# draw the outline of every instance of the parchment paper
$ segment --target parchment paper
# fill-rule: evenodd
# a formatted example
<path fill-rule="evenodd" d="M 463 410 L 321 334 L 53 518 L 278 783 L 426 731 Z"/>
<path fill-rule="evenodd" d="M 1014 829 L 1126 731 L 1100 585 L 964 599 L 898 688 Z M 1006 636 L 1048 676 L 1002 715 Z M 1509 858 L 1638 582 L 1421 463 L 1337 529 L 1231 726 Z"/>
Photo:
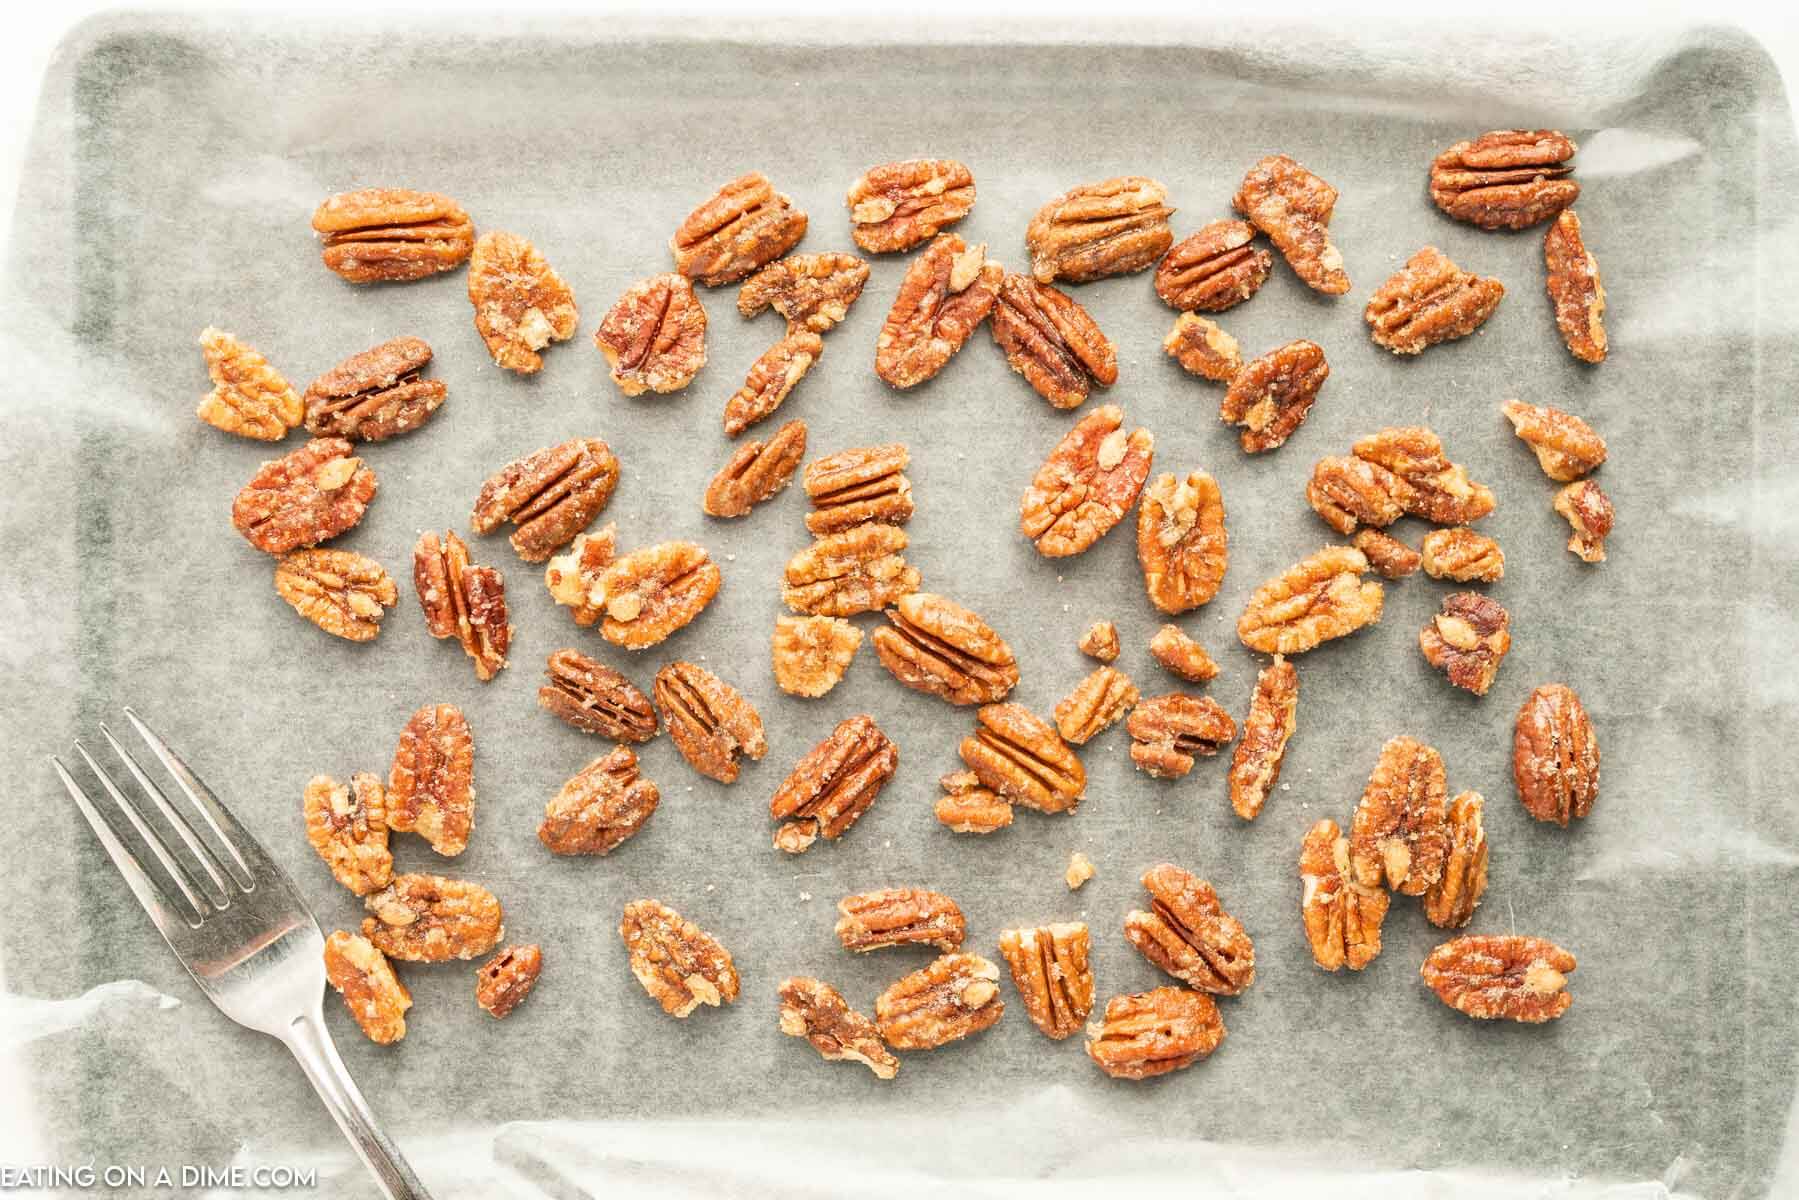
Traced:
<path fill-rule="evenodd" d="M 417 29 L 156 16 L 106 19 L 75 34 L 48 77 L 8 267 L 4 662 L 6 1034 L 27 1070 L 32 1162 L 316 1165 L 324 1196 L 374 1195 L 282 1048 L 223 1019 L 190 986 L 42 762 L 132 703 L 168 736 L 289 868 L 329 930 L 361 916 L 304 843 L 299 796 L 309 775 L 385 769 L 406 715 L 433 700 L 461 704 L 477 735 L 480 808 L 468 853 L 452 863 L 397 837 L 398 867 L 477 878 L 503 899 L 509 938 L 545 945 L 541 985 L 503 1024 L 475 1008 L 471 966 L 402 968 L 416 1001 L 403 1045 L 367 1044 L 332 997 L 328 1017 L 361 1087 L 438 1196 L 1046 1196 L 1164 1185 L 1211 1195 L 1791 1196 L 1795 1054 L 1794 616 L 1795 143 L 1789 109 L 1762 51 L 1730 32 L 1578 39 L 1357 29 L 1252 34 L 1205 26 L 1039 32 L 767 25 L 687 33 L 574 24 Z M 1283 450 L 1250 460 L 1216 417 L 1217 391 L 1182 374 L 1158 349 L 1172 317 L 1141 274 L 1075 290 L 1120 348 L 1115 402 L 1156 434 L 1156 470 L 1214 472 L 1228 504 L 1232 566 L 1217 600 L 1181 621 L 1224 665 L 1208 691 L 1241 718 L 1257 667 L 1233 624 L 1255 585 L 1332 538 L 1301 498 L 1312 461 L 1383 425 L 1428 421 L 1501 503 L 1483 527 L 1504 544 L 1516 644 L 1486 699 L 1453 690 L 1421 660 L 1415 634 L 1448 588 L 1421 576 L 1391 586 L 1380 626 L 1302 658 L 1300 719 L 1279 790 L 1252 826 L 1229 813 L 1220 758 L 1171 783 L 1134 773 L 1118 730 L 1087 746 L 1088 798 L 1072 818 L 1029 814 L 988 840 L 949 834 L 929 811 L 972 715 L 896 686 L 866 647 L 837 691 L 814 703 L 781 695 L 768 665 L 782 563 L 807 542 L 798 487 L 736 524 L 701 516 L 702 485 L 730 453 L 719 412 L 780 322 L 738 318 L 732 289 L 707 291 L 709 367 L 678 397 L 621 399 L 588 338 L 629 281 L 666 268 L 673 226 L 726 178 L 759 167 L 812 216 L 803 250 L 850 249 L 843 191 L 867 165 L 914 154 L 959 155 L 974 168 L 980 201 L 959 232 L 1016 267 L 1029 214 L 1072 184 L 1137 171 L 1168 184 L 1179 236 L 1222 214 L 1246 166 L 1280 149 L 1341 189 L 1333 230 L 1356 286 L 1338 301 L 1310 295 L 1286 267 L 1222 323 L 1252 355 L 1297 336 L 1324 344 L 1333 372 L 1310 419 Z M 627 546 L 686 536 L 711 548 L 726 576 L 712 609 L 664 646 L 631 656 L 578 629 L 498 535 L 472 544 L 505 574 L 518 633 L 509 670 L 484 687 L 456 646 L 428 638 L 409 587 L 374 645 L 339 643 L 295 617 L 227 518 L 232 495 L 271 451 L 193 420 L 205 379 L 195 334 L 213 322 L 258 346 L 298 387 L 350 353 L 401 333 L 427 337 L 451 398 L 424 431 L 365 451 L 382 485 L 364 523 L 337 544 L 375 556 L 403 581 L 418 530 L 461 528 L 482 478 L 520 454 L 578 434 L 608 438 L 624 469 L 608 512 Z M 944 889 L 967 910 L 971 948 L 995 957 L 999 929 L 1062 918 L 1091 923 L 1100 998 L 1166 983 L 1121 937 L 1142 868 L 1167 858 L 1209 877 L 1257 941 L 1257 983 L 1222 1007 L 1229 1037 L 1210 1061 L 1153 1084 L 1113 1082 L 1013 1011 L 978 1039 L 907 1060 L 891 1084 L 779 1034 L 773 988 L 788 973 L 820 974 L 863 1009 L 923 952 L 849 957 L 830 931 L 839 895 L 888 884 Z M 1091 619 L 1113 618 L 1145 693 L 1171 689 L 1144 649 L 1160 620 L 1144 599 L 1129 522 L 1079 559 L 1042 560 L 1016 531 L 1016 497 L 1074 416 L 1050 411 L 980 332 L 933 384 L 896 395 L 871 373 L 874 338 L 906 263 L 888 257 L 778 419 L 805 418 L 814 454 L 890 439 L 909 443 L 917 506 L 909 554 L 929 586 L 982 612 L 1020 653 L 1019 701 L 1045 713 L 1089 667 L 1074 643 Z M 1297 845 L 1315 819 L 1347 821 L 1383 740 L 1406 731 L 1441 748 L 1452 787 L 1486 794 L 1492 881 L 1470 931 L 1544 934 L 1578 954 L 1570 1014 L 1541 1029 L 1466 1020 L 1419 985 L 1417 964 L 1444 935 L 1397 902 L 1373 967 L 1332 977 L 1312 965 L 1298 919 Z M 556 860 L 533 837 L 545 799 L 604 746 L 535 709 L 544 655 L 572 644 L 647 682 L 671 658 L 700 660 L 743 689 L 765 716 L 770 752 L 729 789 L 698 778 L 661 737 L 641 754 L 665 801 L 641 835 L 605 860 Z M 448 191 L 485 227 L 529 236 L 577 291 L 582 332 L 525 381 L 496 370 L 474 332 L 461 273 L 407 286 L 351 288 L 320 266 L 306 219 L 328 192 L 385 183 Z M 1566 128 L 1579 142 L 1580 213 L 1610 296 L 1611 361 L 1589 370 L 1560 345 L 1542 289 L 1541 231 L 1490 235 L 1439 215 L 1423 191 L 1431 155 L 1460 137 L 1503 126 Z M 902 747 L 901 773 L 847 838 L 792 859 L 770 849 L 766 799 L 799 755 L 852 712 L 869 711 Z M 1605 779 L 1594 815 L 1564 832 L 1529 820 L 1508 777 L 1512 716 L 1532 687 L 1573 684 L 1598 725 Z M 1359 311 L 1369 292 L 1426 242 L 1509 288 L 1479 335 L 1402 362 L 1370 344 Z M 624 902 L 658 896 L 722 938 L 744 974 L 739 1004 L 670 1021 L 630 978 L 614 926 Z M 1612 447 L 1600 477 L 1620 515 L 1603 567 L 1574 559 L 1547 480 L 1497 411 L 1508 396 L 1561 405 L 1591 419 Z M 1100 869 L 1079 894 L 1060 879 L 1074 848 Z"/>

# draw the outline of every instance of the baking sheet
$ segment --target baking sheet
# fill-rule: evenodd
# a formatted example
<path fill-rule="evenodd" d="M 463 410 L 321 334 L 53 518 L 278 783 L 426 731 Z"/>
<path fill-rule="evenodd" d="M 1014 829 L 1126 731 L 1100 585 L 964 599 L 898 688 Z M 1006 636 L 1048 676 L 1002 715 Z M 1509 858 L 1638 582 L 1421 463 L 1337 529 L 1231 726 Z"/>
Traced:
<path fill-rule="evenodd" d="M 1038 30 L 756 25 L 690 31 L 561 23 L 496 29 L 144 16 L 83 26 L 49 73 L 8 264 L 4 687 L 6 1040 L 28 1082 L 8 1099 L 31 1136 L 9 1162 L 313 1165 L 322 1196 L 374 1195 L 280 1046 L 228 1023 L 198 998 L 41 762 L 131 702 L 170 738 L 289 868 L 328 929 L 361 915 L 304 844 L 299 798 L 309 775 L 385 769 L 404 718 L 422 702 L 455 701 L 475 728 L 481 805 L 468 853 L 451 863 L 399 837 L 396 867 L 477 878 L 504 900 L 509 937 L 545 945 L 541 985 L 504 1024 L 475 1009 L 470 967 L 402 968 L 416 1001 L 400 1047 L 370 1046 L 331 999 L 327 1018 L 360 1085 L 437 1196 L 1060 1194 L 1128 1181 L 1249 1194 L 1769 1196 L 1794 1188 L 1795 902 L 1795 499 L 1794 125 L 1773 69 L 1757 46 L 1730 32 L 1582 39 L 1180 26 Z M 718 414 L 779 320 L 741 321 L 730 289 L 707 291 L 709 367 L 678 397 L 621 399 L 587 339 L 628 281 L 666 268 L 668 232 L 724 179 L 758 167 L 812 215 L 804 250 L 851 249 L 841 194 L 864 167 L 908 154 L 955 154 L 973 167 L 980 201 L 958 231 L 1016 267 L 1029 214 L 1073 183 L 1142 171 L 1168 184 L 1177 237 L 1222 214 L 1246 165 L 1279 149 L 1341 189 L 1333 231 L 1356 287 L 1339 301 L 1310 295 L 1281 263 L 1257 299 L 1220 319 L 1251 355 L 1298 336 L 1322 343 L 1333 369 L 1318 406 L 1284 450 L 1249 460 L 1215 416 L 1217 395 L 1159 352 L 1171 318 L 1141 274 L 1074 290 L 1120 347 L 1120 382 L 1106 397 L 1156 433 L 1156 470 L 1211 470 L 1228 504 L 1232 566 L 1217 600 L 1181 621 L 1224 666 L 1207 691 L 1241 717 L 1258 663 L 1234 639 L 1234 620 L 1256 584 L 1331 538 L 1301 498 L 1312 461 L 1383 425 L 1428 421 L 1501 503 L 1483 526 L 1506 546 L 1515 647 L 1485 700 L 1451 690 L 1416 653 L 1414 635 L 1447 588 L 1420 576 L 1390 587 L 1381 625 L 1300 659 L 1302 703 L 1280 790 L 1249 827 L 1228 812 L 1220 759 L 1171 784 L 1133 773 L 1120 730 L 1087 746 L 1088 798 L 1073 818 L 1029 814 L 987 840 L 948 834 L 929 811 L 971 715 L 896 686 L 865 647 L 841 687 L 819 702 L 782 696 L 767 666 L 782 563 L 807 541 L 797 487 L 737 524 L 703 518 L 699 492 L 729 452 Z M 624 464 L 609 510 L 626 546 L 685 536 L 710 547 L 726 574 L 718 601 L 674 640 L 633 657 L 576 628 L 497 535 L 473 547 L 506 573 L 517 634 L 510 670 L 483 687 L 456 646 L 429 640 L 408 593 L 374 646 L 341 644 L 294 617 L 226 516 L 233 493 L 270 452 L 192 420 L 205 379 L 194 335 L 212 322 L 258 346 L 298 387 L 348 354 L 403 332 L 428 338 L 451 398 L 423 432 L 367 449 L 382 491 L 345 545 L 403 574 L 419 529 L 460 527 L 482 478 L 516 455 L 575 435 L 605 436 Z M 1257 984 L 1222 1007 L 1229 1038 L 1207 1063 L 1152 1084 L 1114 1083 L 1013 1012 L 972 1042 L 909 1057 L 891 1084 L 778 1033 L 773 987 L 790 972 L 822 975 L 860 1008 L 924 954 L 845 955 L 831 933 L 837 896 L 887 884 L 944 889 L 968 912 L 971 948 L 994 957 L 1000 928 L 1062 918 L 1091 923 L 1100 998 L 1165 983 L 1119 933 L 1143 867 L 1170 858 L 1211 879 L 1257 941 Z M 1019 701 L 1044 713 L 1091 666 L 1073 647 L 1089 620 L 1113 618 L 1146 694 L 1168 686 L 1143 647 L 1161 619 L 1144 600 L 1129 523 L 1076 560 L 1042 560 L 1015 531 L 1016 496 L 1074 416 L 1050 411 L 980 332 L 933 384 L 896 395 L 870 371 L 874 338 L 905 265 L 889 257 L 780 416 L 808 421 L 811 453 L 903 439 L 918 503 L 909 554 L 927 583 L 983 613 L 1020 653 Z M 1443 935 L 1397 903 L 1372 968 L 1332 977 L 1312 966 L 1298 918 L 1298 840 L 1323 815 L 1346 823 L 1383 740 L 1405 731 L 1441 749 L 1453 787 L 1487 794 L 1491 884 L 1470 931 L 1544 934 L 1579 955 L 1569 1016 L 1542 1029 L 1469 1022 L 1418 984 L 1416 966 Z M 713 667 L 761 708 L 771 748 L 732 788 L 698 778 L 661 737 L 641 754 L 665 801 L 642 834 L 606 860 L 556 860 L 533 837 L 544 800 L 603 747 L 534 708 L 543 656 L 572 644 L 647 681 L 676 656 Z M 497 371 L 474 333 L 460 273 L 401 287 L 349 288 L 318 265 L 306 217 L 327 192 L 386 183 L 448 191 L 485 227 L 529 236 L 576 290 L 582 331 L 528 381 Z M 1540 233 L 1488 234 L 1443 218 L 1423 195 L 1429 157 L 1484 128 L 1543 125 L 1577 137 L 1582 219 L 1610 295 L 1611 361 L 1592 371 L 1564 353 L 1542 296 Z M 800 754 L 852 712 L 870 711 L 901 747 L 901 773 L 844 841 L 791 859 L 770 849 L 766 798 Z M 1565 832 L 1529 821 L 1509 785 L 1510 721 L 1524 694 L 1550 679 L 1576 687 L 1600 730 L 1605 785 L 1592 818 Z M 1426 242 L 1510 290 L 1480 335 L 1401 362 L 1369 343 L 1359 313 L 1368 292 Z M 722 938 L 744 974 L 739 1004 L 671 1022 L 631 980 L 614 928 L 624 902 L 656 895 Z M 1575 561 L 1543 476 L 1496 408 L 1514 394 L 1586 415 L 1612 447 L 1600 477 L 1620 513 L 1605 566 Z M 1099 866 L 1079 894 L 1060 880 L 1071 849 Z"/>

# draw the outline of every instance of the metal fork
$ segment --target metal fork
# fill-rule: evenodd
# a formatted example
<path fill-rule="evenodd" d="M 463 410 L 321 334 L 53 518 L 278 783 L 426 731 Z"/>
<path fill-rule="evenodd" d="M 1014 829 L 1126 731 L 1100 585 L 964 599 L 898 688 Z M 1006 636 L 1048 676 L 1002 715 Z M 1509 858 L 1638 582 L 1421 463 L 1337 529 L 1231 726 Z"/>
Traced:
<path fill-rule="evenodd" d="M 49 761 L 146 913 L 207 998 L 230 1019 L 282 1041 L 298 1061 L 329 1112 L 390 1200 L 429 1200 L 429 1194 L 375 1120 L 341 1060 L 323 1022 L 321 1004 L 324 989 L 323 938 L 317 922 L 285 873 L 164 741 L 127 706 L 124 715 L 166 771 L 212 838 L 210 844 L 103 723 L 100 733 L 144 795 L 188 852 L 184 860 L 147 819 L 142 799 L 135 803 L 78 741 L 73 748 L 163 870 L 159 874 L 140 863 L 114 824 L 55 756 Z"/>

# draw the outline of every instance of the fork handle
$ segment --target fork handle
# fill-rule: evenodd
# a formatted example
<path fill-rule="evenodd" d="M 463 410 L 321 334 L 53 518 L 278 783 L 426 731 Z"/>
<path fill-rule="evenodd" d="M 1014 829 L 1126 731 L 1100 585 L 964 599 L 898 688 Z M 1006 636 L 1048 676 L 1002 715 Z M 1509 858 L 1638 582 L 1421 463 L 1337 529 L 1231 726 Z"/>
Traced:
<path fill-rule="evenodd" d="M 281 1039 L 298 1061 L 327 1110 L 375 1178 L 387 1200 L 431 1200 L 430 1194 L 379 1126 L 344 1065 L 320 1017 L 316 1014 L 296 1020 Z"/>

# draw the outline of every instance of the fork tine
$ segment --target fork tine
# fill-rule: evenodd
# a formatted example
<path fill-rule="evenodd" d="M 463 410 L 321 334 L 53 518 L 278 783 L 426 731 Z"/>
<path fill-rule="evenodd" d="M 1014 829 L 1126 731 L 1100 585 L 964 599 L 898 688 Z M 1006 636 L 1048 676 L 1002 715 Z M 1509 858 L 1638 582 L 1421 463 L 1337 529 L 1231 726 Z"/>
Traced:
<path fill-rule="evenodd" d="M 230 902 L 228 889 L 220 867 L 211 851 L 203 843 L 188 822 L 175 810 L 162 791 L 103 722 L 99 726 L 104 738 L 192 855 L 212 881 L 214 888 L 206 897 L 217 907 L 226 907 Z"/>
<path fill-rule="evenodd" d="M 187 871 L 175 858 L 158 832 L 146 823 L 137 808 L 80 742 L 76 740 L 74 748 L 119 809 L 123 812 L 143 843 L 149 848 L 199 919 L 203 919 L 211 907 L 199 896 Z"/>
<path fill-rule="evenodd" d="M 186 765 L 174 751 L 128 706 L 123 709 L 127 718 L 171 776 L 231 857 L 226 866 L 244 891 L 254 890 L 256 881 L 241 846 L 257 846 L 254 840 L 216 798 L 212 792 Z"/>
<path fill-rule="evenodd" d="M 191 914 L 176 911 L 174 898 L 146 872 L 119 835 L 111 820 L 100 812 L 60 759 L 52 755 L 49 760 L 61 781 L 142 907 L 166 938 L 177 925 L 197 927 L 201 916 L 196 908 Z"/>

